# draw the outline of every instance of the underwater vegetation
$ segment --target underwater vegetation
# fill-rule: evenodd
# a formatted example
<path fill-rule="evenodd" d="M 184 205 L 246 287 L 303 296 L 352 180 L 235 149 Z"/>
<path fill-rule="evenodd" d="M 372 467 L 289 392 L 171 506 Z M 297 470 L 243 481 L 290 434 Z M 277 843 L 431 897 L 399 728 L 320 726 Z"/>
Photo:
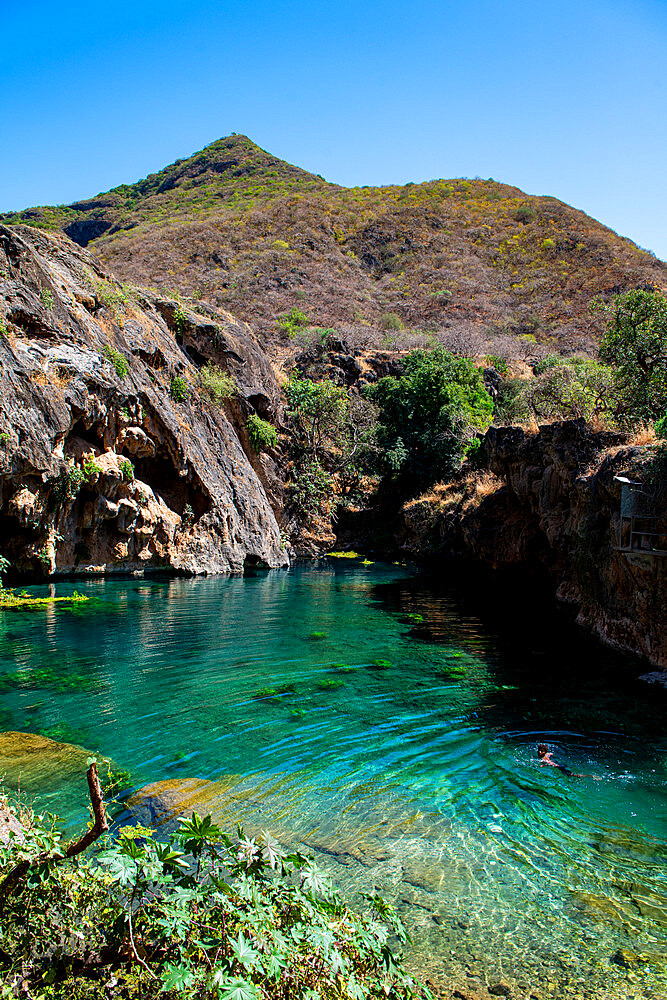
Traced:
<path fill-rule="evenodd" d="M 322 631 L 313 631 L 308 635 L 308 639 L 315 641 L 322 640 L 327 638 L 327 633 Z"/>
<path fill-rule="evenodd" d="M 325 679 L 317 683 L 317 689 L 322 691 L 327 690 L 332 690 L 337 689 L 343 686 L 344 682 L 342 680 L 330 679 Z"/>
<path fill-rule="evenodd" d="M 93 677 L 68 671 L 66 663 L 63 669 L 58 669 L 52 666 L 31 667 L 17 672 L 0 674 L 0 693 L 12 690 L 24 690 L 43 689 L 50 690 L 60 693 L 80 691 L 85 692 L 102 689 L 103 685 L 100 681 Z"/>
<path fill-rule="evenodd" d="M 0 587 L 0 609 L 27 609 L 43 607 L 54 603 L 79 604 L 92 600 L 88 596 L 75 592 L 69 596 L 60 596 L 38 597 L 31 595 L 24 591 L 18 594 L 14 591 Z"/>
<path fill-rule="evenodd" d="M 385 659 L 375 659 L 369 665 L 370 669 L 379 670 L 386 670 L 392 667 L 392 663 Z"/>
<path fill-rule="evenodd" d="M 355 666 L 348 665 L 343 663 L 332 663 L 328 669 L 333 672 L 342 673 L 352 673 L 359 669 Z"/>
<path fill-rule="evenodd" d="M 251 697 L 256 700 L 275 698 L 288 694 L 296 693 L 296 687 L 293 683 L 288 683 L 275 688 L 273 687 L 267 687 L 257 690 Z"/>

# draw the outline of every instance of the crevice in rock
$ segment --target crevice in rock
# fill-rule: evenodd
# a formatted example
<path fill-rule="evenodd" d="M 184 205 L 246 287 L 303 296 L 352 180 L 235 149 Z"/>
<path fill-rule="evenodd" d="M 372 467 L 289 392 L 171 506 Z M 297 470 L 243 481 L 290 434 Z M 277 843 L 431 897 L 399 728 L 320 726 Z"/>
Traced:
<path fill-rule="evenodd" d="M 134 463 L 135 477 L 150 486 L 154 493 L 164 501 L 168 507 L 182 517 L 188 505 L 192 510 L 195 522 L 211 509 L 211 500 L 191 478 L 179 475 L 170 460 L 162 456 L 138 458 Z"/>
<path fill-rule="evenodd" d="M 69 456 L 73 455 L 77 450 L 75 442 L 78 441 L 88 445 L 93 449 L 99 449 L 103 447 L 103 441 L 101 436 L 97 433 L 94 425 L 86 427 L 82 419 L 77 419 L 72 425 L 65 439 L 64 453 Z"/>
<path fill-rule="evenodd" d="M 33 339 L 54 338 L 54 331 L 49 325 L 45 324 L 37 314 L 28 312 L 20 307 L 13 307 L 7 315 L 8 321 L 21 329 L 26 337 Z"/>

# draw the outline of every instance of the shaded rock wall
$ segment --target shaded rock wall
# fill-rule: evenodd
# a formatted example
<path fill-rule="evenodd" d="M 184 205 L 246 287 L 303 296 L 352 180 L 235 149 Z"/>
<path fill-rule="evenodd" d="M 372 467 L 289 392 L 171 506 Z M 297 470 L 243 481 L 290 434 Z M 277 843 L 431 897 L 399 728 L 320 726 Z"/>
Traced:
<path fill-rule="evenodd" d="M 641 552 L 625 553 L 618 550 L 621 486 L 615 477 L 622 474 L 645 484 L 655 497 L 656 511 L 663 522 L 667 504 L 655 447 L 629 445 L 621 435 L 592 432 L 582 420 L 545 425 L 535 434 L 514 427 L 491 428 L 484 439 L 486 469 L 439 488 L 402 508 L 398 540 L 403 551 L 418 558 L 462 558 L 501 568 L 517 565 L 545 567 L 553 582 L 558 599 L 576 607 L 578 620 L 610 645 L 645 656 L 652 663 L 667 667 L 667 559 Z"/>
<path fill-rule="evenodd" d="M 128 570 L 167 567 L 192 573 L 241 571 L 246 562 L 276 567 L 288 563 L 270 496 L 278 510 L 281 487 L 270 456 L 255 456 L 245 434 L 245 420 L 251 411 L 273 420 L 280 419 L 280 397 L 277 382 L 249 327 L 223 311 L 182 304 L 118 284 L 89 253 L 62 236 L 22 226 L 0 228 L 0 553 L 10 560 L 14 571 L 36 577 L 62 572 Z M 235 377 L 238 391 L 234 397 L 218 406 L 201 389 L 197 371 L 210 360 Z M 170 388 L 175 375 L 184 380 L 186 397 L 177 401 Z"/>

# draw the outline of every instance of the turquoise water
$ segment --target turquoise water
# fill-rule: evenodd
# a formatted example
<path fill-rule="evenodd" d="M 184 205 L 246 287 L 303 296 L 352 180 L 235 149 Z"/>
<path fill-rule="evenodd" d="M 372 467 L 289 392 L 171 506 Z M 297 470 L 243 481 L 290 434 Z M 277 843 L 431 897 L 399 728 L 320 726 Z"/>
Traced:
<path fill-rule="evenodd" d="M 399 567 L 334 561 L 323 566 L 237 578 L 106 580 L 75 584 L 97 600 L 82 606 L 0 614 L 0 672 L 24 677 L 23 686 L 0 694 L 0 729 L 38 732 L 98 750 L 131 772 L 136 789 L 160 781 L 151 798 L 133 797 L 122 820 L 156 818 L 156 796 L 196 796 L 230 823 L 238 818 L 252 833 L 268 826 L 285 844 L 305 844 L 349 895 L 378 888 L 396 903 L 415 939 L 413 958 L 436 983 L 509 984 L 516 996 L 655 998 L 667 996 L 667 747 L 664 692 L 635 679 L 642 668 L 588 640 L 560 618 L 550 618 L 507 589 L 492 595 L 419 577 Z M 22 776 L 23 787 L 73 825 L 86 819 L 85 783 L 42 773 Z M 538 765 L 535 747 L 545 739 L 576 777 Z"/>

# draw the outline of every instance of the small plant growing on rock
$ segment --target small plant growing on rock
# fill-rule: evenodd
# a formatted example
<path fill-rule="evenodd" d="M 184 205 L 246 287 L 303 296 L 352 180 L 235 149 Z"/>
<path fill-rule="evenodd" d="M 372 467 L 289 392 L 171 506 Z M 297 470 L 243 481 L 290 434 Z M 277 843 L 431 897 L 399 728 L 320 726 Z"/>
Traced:
<path fill-rule="evenodd" d="M 192 507 L 188 502 L 184 508 L 181 520 L 181 526 L 184 530 L 188 530 L 194 524 L 194 512 Z"/>
<path fill-rule="evenodd" d="M 104 280 L 94 283 L 95 294 L 98 300 L 103 306 L 108 307 L 115 313 L 121 305 L 124 306 L 128 304 L 128 293 L 125 286 L 120 285 L 116 286 L 109 282 Z"/>
<path fill-rule="evenodd" d="M 187 321 L 187 315 L 183 309 L 179 304 L 174 312 L 174 323 L 179 334 L 183 334 Z"/>
<path fill-rule="evenodd" d="M 120 463 L 120 469 L 124 481 L 129 482 L 133 481 L 135 476 L 134 464 L 128 459 L 123 459 Z"/>
<path fill-rule="evenodd" d="M 171 380 L 170 387 L 170 393 L 175 402 L 183 402 L 187 400 L 192 389 L 186 379 L 182 376 L 174 375 Z"/>
<path fill-rule="evenodd" d="M 210 401 L 219 406 L 226 400 L 234 396 L 237 391 L 236 379 L 221 368 L 209 361 L 199 372 L 198 377 L 199 387 L 201 394 L 207 397 Z"/>
<path fill-rule="evenodd" d="M 247 419 L 246 426 L 250 443 L 253 450 L 257 453 L 264 449 L 276 447 L 277 441 L 277 429 L 269 422 L 264 420 L 255 414 L 251 414 Z"/>
<path fill-rule="evenodd" d="M 50 310 L 54 308 L 54 297 L 52 292 L 46 289 L 42 289 L 40 293 L 40 298 L 42 303 L 44 307 Z"/>
<path fill-rule="evenodd" d="M 129 363 L 126 357 L 119 351 L 107 343 L 103 349 L 103 353 L 113 366 L 119 379 L 124 379 L 128 373 L 129 369 Z"/>
<path fill-rule="evenodd" d="M 84 475 L 87 480 L 90 480 L 98 476 L 102 473 L 102 469 L 95 461 L 94 456 L 88 454 L 84 459 L 82 465 L 82 470 Z"/>

